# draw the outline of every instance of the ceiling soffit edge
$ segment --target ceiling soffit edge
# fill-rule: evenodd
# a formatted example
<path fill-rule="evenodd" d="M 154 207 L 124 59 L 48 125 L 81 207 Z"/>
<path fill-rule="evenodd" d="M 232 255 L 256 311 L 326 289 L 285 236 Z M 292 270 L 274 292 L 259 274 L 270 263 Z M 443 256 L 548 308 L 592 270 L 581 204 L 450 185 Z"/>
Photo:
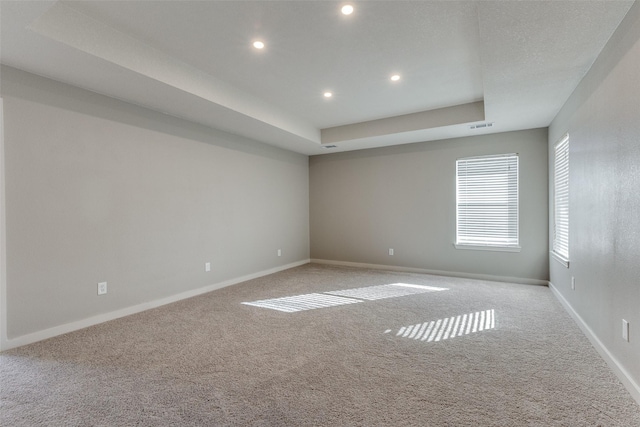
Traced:
<path fill-rule="evenodd" d="M 322 129 L 321 134 L 322 145 L 360 139 L 436 128 L 467 123 L 477 122 L 485 120 L 484 100 L 470 103 L 396 116 L 363 122 Z"/>
<path fill-rule="evenodd" d="M 226 108 L 258 121 L 263 122 L 301 138 L 319 143 L 321 134 L 318 129 L 302 119 L 281 111 L 264 101 L 241 91 L 210 75 L 162 52 L 106 24 L 61 3 L 57 3 L 31 24 L 29 29 L 41 35 L 144 76 L 160 82 L 185 93 Z"/>

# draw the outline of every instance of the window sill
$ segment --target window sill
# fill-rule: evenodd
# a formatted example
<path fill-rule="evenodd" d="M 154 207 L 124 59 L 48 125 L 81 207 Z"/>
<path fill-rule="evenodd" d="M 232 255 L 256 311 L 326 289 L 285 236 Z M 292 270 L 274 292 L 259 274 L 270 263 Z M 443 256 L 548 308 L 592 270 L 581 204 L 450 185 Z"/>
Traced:
<path fill-rule="evenodd" d="M 569 260 L 556 253 L 552 251 L 550 252 L 553 258 L 564 266 L 564 267 L 569 268 Z"/>
<path fill-rule="evenodd" d="M 454 243 L 454 246 L 456 249 L 469 250 L 494 251 L 499 252 L 520 252 L 522 247 L 518 246 L 513 246 L 481 245 L 459 244 Z"/>

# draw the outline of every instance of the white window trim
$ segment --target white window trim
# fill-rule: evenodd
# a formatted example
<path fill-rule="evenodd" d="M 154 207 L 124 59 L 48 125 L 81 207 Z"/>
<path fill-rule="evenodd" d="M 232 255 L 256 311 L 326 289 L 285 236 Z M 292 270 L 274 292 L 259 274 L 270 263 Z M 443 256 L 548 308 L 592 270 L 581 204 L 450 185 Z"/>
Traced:
<path fill-rule="evenodd" d="M 520 252 L 521 250 L 519 235 L 519 178 L 520 172 L 519 161 L 519 157 L 518 153 L 506 153 L 508 154 L 488 155 L 460 158 L 456 160 L 456 221 L 455 236 L 456 242 L 452 243 L 456 249 L 465 250 L 478 250 L 485 251 L 508 252 Z M 517 156 L 517 173 L 516 177 L 517 181 L 516 196 L 517 221 L 516 230 L 516 235 L 517 243 L 513 244 L 481 244 L 463 243 L 457 242 L 458 236 L 458 223 L 459 219 L 458 208 L 458 161 L 477 158 L 482 158 L 486 159 L 500 157 L 504 157 L 507 156 Z"/>
<path fill-rule="evenodd" d="M 564 267 L 569 268 L 570 261 L 559 254 L 553 251 L 550 251 L 550 253 L 555 260 L 563 265 Z"/>
<path fill-rule="evenodd" d="M 521 252 L 521 246 L 517 245 L 511 245 L 507 246 L 503 245 L 475 245 L 454 243 L 454 247 L 457 249 L 468 250 L 481 250 L 485 251 L 508 252 Z"/>

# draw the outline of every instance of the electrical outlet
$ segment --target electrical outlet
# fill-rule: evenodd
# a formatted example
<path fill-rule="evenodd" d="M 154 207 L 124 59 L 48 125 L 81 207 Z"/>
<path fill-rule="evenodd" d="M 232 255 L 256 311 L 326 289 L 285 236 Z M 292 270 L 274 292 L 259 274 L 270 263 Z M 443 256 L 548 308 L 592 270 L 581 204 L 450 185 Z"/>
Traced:
<path fill-rule="evenodd" d="M 389 255 L 392 256 L 394 255 L 394 250 L 393 248 L 389 248 Z"/>
<path fill-rule="evenodd" d="M 103 295 L 107 293 L 107 282 L 101 282 L 97 284 L 97 294 L 99 295 Z"/>
<path fill-rule="evenodd" d="M 572 276 L 571 279 L 571 289 L 574 290 L 575 290 L 575 277 Z"/>
<path fill-rule="evenodd" d="M 206 262 L 205 265 L 205 272 L 210 272 L 211 270 L 211 264 L 210 262 Z"/>
<path fill-rule="evenodd" d="M 622 319 L 622 338 L 627 342 L 631 341 L 630 340 L 629 331 L 629 322 L 624 319 Z"/>
<path fill-rule="evenodd" d="M 282 251 L 283 250 L 279 249 L 277 251 L 277 256 L 280 257 L 282 256 Z"/>

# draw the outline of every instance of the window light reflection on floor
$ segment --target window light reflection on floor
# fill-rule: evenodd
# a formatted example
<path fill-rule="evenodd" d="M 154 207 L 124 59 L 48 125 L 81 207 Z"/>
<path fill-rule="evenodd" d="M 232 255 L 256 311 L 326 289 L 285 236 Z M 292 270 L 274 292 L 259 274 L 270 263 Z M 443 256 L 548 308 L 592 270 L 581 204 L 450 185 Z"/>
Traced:
<path fill-rule="evenodd" d="M 383 299 L 399 297 L 418 294 L 449 290 L 444 288 L 422 285 L 399 283 L 390 284 L 342 290 L 308 294 L 247 302 L 241 304 L 271 309 L 289 313 L 319 308 L 323 308 Z"/>
<path fill-rule="evenodd" d="M 319 308 L 323 308 L 348 304 L 364 302 L 356 299 L 316 293 L 302 295 L 249 302 L 244 302 L 241 304 L 272 309 L 285 312 L 294 312 Z"/>
<path fill-rule="evenodd" d="M 430 342 L 436 342 L 496 328 L 495 327 L 495 313 L 494 309 L 471 313 L 408 326 L 399 329 L 396 335 L 405 338 Z M 384 332 L 387 333 L 391 332 L 391 329 Z"/>
<path fill-rule="evenodd" d="M 366 287 L 335 291 L 325 292 L 328 294 L 355 298 L 367 300 L 375 300 L 426 293 L 431 292 L 447 290 L 446 288 L 432 287 L 434 286 L 417 285 L 402 283 L 381 285 Z"/>

